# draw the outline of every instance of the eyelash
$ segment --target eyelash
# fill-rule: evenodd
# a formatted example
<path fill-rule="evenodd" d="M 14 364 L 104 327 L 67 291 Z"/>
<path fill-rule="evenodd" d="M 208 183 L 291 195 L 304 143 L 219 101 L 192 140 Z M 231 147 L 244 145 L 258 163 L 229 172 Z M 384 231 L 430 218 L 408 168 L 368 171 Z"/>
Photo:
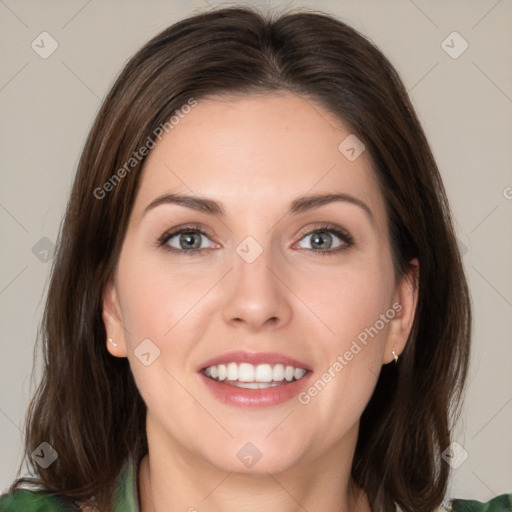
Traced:
<path fill-rule="evenodd" d="M 354 242 L 352 236 L 346 231 L 329 224 L 324 224 L 313 229 L 300 234 L 300 241 L 306 236 L 321 232 L 327 232 L 332 233 L 338 237 L 344 244 L 334 250 L 328 250 L 300 249 L 310 251 L 323 256 L 338 254 L 352 247 Z M 173 231 L 168 231 L 158 238 L 155 245 L 169 252 L 182 255 L 197 255 L 209 249 L 177 249 L 166 245 L 168 241 L 175 236 L 184 233 L 195 233 L 203 235 L 209 238 L 209 235 L 202 230 L 198 225 L 188 225 Z"/>

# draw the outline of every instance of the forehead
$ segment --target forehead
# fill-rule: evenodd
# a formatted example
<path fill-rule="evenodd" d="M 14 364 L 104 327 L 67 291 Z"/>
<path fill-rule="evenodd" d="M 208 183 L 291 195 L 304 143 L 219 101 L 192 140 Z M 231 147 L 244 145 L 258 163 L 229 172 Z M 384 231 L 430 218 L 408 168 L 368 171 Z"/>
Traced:
<path fill-rule="evenodd" d="M 345 140 L 352 141 L 354 136 L 341 120 L 311 100 L 286 93 L 257 96 L 225 98 L 216 97 L 198 101 L 197 105 L 182 115 L 172 129 L 159 140 L 146 159 L 135 209 L 140 211 L 150 202 L 163 193 L 185 192 L 214 198 L 226 205 L 226 215 L 240 215 L 241 211 L 258 211 L 287 206 L 298 196 L 321 193 L 343 193 L 352 195 L 364 201 L 377 216 L 383 216 L 384 205 L 369 157 L 365 151 L 354 160 L 350 160 L 343 151 Z"/>

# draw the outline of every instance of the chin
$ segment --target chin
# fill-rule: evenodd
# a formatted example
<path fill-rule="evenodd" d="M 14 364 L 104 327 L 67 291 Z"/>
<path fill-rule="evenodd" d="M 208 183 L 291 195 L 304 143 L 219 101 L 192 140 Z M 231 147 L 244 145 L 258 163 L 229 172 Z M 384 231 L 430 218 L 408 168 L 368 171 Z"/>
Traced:
<path fill-rule="evenodd" d="M 268 473 L 279 473 L 287 470 L 294 466 L 303 457 L 303 453 L 299 453 L 290 446 L 286 447 L 282 442 L 272 442 L 265 438 L 263 434 L 258 437 L 254 436 L 252 442 L 249 437 L 232 439 L 222 448 L 216 452 L 205 456 L 212 464 L 223 471 L 243 474 L 264 475 Z M 304 442 L 300 444 L 304 447 Z"/>

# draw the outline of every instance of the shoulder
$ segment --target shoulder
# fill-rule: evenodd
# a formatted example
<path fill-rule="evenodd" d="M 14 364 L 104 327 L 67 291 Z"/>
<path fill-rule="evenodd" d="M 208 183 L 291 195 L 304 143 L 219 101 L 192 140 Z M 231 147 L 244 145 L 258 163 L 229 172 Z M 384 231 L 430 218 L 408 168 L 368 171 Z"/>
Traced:
<path fill-rule="evenodd" d="M 78 512 L 80 509 L 55 495 L 47 491 L 39 490 L 29 490 L 21 489 L 12 493 L 0 495 L 0 512 Z"/>
<path fill-rule="evenodd" d="M 97 508 L 84 504 L 75 504 L 57 492 L 49 490 L 38 484 L 29 489 L 20 487 L 10 493 L 0 494 L 0 512 L 97 512 Z M 116 482 L 113 497 L 114 505 L 108 512 L 138 512 L 138 495 L 137 491 L 138 473 L 138 466 L 130 456 L 121 469 Z"/>
<path fill-rule="evenodd" d="M 449 505 L 445 510 L 456 512 L 512 512 L 512 494 L 502 494 L 485 503 L 473 500 L 469 500 L 455 499 L 451 500 Z"/>
<path fill-rule="evenodd" d="M 480 501 L 460 499 L 452 499 L 433 512 L 512 512 L 512 493 L 510 494 L 503 494 L 496 497 L 485 503 Z M 397 505 L 396 510 L 398 512 L 403 512 Z"/>

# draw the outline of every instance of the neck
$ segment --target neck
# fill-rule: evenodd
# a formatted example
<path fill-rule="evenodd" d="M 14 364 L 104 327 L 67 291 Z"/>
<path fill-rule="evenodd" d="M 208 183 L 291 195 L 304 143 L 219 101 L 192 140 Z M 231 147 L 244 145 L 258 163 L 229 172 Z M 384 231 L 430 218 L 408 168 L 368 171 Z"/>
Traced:
<path fill-rule="evenodd" d="M 238 473 L 231 471 L 224 471 L 176 444 L 157 442 L 159 435 L 148 420 L 148 435 L 149 453 L 142 460 L 139 469 L 139 502 L 140 512 L 199 512 L 206 509 L 212 512 L 259 512 L 263 509 L 291 512 L 319 510 L 326 512 L 372 512 L 365 493 L 350 483 L 350 473 L 353 451 L 349 454 L 341 447 L 335 447 L 315 460 L 277 473 L 262 471 L 258 473 Z M 357 438 L 357 427 L 354 445 Z"/>

